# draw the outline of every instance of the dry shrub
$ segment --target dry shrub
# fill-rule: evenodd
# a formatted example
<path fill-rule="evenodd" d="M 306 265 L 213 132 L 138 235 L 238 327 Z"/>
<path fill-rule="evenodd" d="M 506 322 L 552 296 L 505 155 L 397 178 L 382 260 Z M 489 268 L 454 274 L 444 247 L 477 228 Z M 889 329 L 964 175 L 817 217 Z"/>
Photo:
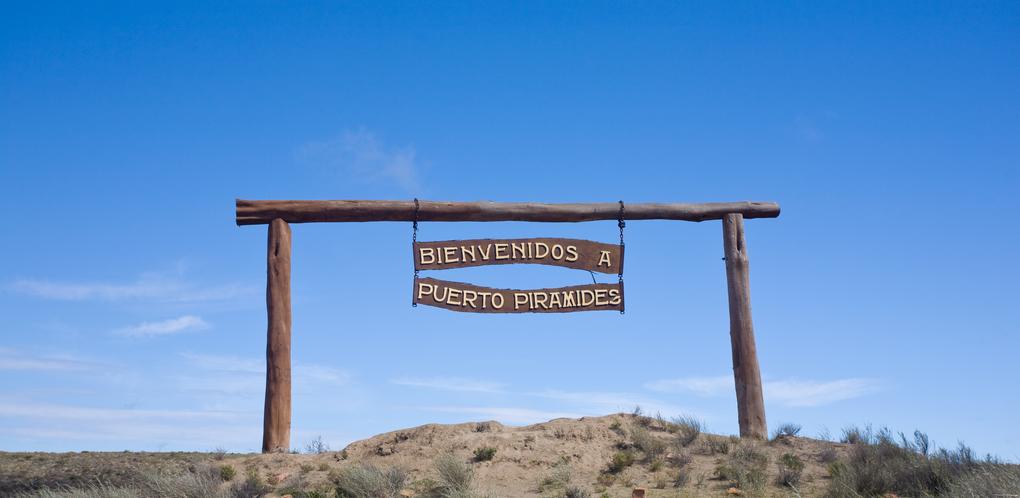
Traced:
<path fill-rule="evenodd" d="M 701 420 L 689 415 L 683 415 L 672 419 L 673 432 L 676 436 L 676 445 L 681 448 L 687 447 L 696 441 L 704 429 L 704 424 Z"/>
<path fill-rule="evenodd" d="M 826 495 L 833 498 L 881 495 L 891 493 L 902 496 L 946 496 L 952 493 L 956 496 L 967 496 L 967 489 L 982 489 L 990 481 L 993 488 L 1000 485 L 1009 485 L 1009 476 L 1017 477 L 1016 467 L 1003 465 L 989 458 L 982 461 L 975 458 L 971 449 L 961 443 L 955 450 L 933 450 L 926 435 L 916 431 L 912 442 L 900 433 L 899 443 L 886 428 L 876 431 L 867 426 L 863 429 L 854 427 L 844 430 L 844 440 L 853 443 L 845 459 L 829 465 L 833 477 Z M 979 493 L 975 496 L 991 496 Z"/>
<path fill-rule="evenodd" d="M 406 484 L 408 476 L 404 470 L 395 467 L 391 467 L 383 469 L 369 464 L 360 464 L 342 468 L 333 477 L 337 498 L 400 498 L 399 494 Z"/>
<path fill-rule="evenodd" d="M 768 456 L 754 444 L 750 442 L 740 442 L 715 469 L 716 476 L 728 482 L 733 486 L 753 495 L 761 494 L 766 488 L 768 478 L 767 476 Z"/>

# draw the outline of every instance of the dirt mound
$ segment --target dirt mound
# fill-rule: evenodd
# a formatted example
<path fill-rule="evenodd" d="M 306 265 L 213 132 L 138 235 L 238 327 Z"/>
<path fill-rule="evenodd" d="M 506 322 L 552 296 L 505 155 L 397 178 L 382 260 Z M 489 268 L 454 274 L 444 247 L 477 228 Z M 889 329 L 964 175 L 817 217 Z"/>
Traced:
<path fill-rule="evenodd" d="M 341 452 L 343 462 L 365 462 L 380 466 L 399 466 L 411 472 L 413 480 L 431 479 L 435 458 L 450 452 L 473 467 L 477 488 L 497 496 L 514 497 L 549 495 L 568 483 L 594 492 L 596 496 L 607 491 L 612 496 L 629 496 L 633 487 L 649 488 L 648 496 L 675 496 L 678 484 L 697 495 L 723 494 L 736 483 L 740 469 L 729 468 L 741 465 L 739 453 L 746 456 L 749 465 L 764 468 L 764 486 L 786 496 L 790 490 L 777 485 L 783 455 L 791 455 L 804 465 L 798 489 L 806 496 L 827 484 L 827 463 L 844 451 L 842 444 L 797 437 L 785 437 L 773 442 L 741 442 L 739 438 L 702 434 L 683 447 L 683 428 L 672 422 L 627 414 L 555 420 L 523 427 L 508 427 L 494 421 L 451 425 L 432 424 L 387 433 L 353 443 Z M 476 452 L 489 452 L 494 449 L 490 459 L 476 458 Z"/>

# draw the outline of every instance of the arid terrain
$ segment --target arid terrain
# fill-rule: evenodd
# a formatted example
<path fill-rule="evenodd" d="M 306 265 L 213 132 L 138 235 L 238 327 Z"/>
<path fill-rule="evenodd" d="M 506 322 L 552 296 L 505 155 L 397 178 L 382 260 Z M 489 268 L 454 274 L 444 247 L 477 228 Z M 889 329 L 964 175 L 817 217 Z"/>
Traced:
<path fill-rule="evenodd" d="M 493 421 L 450 425 L 431 424 L 387 433 L 354 443 L 339 452 L 317 447 L 310 453 L 273 454 L 171 453 L 0 453 L 0 496 L 293 496 L 384 497 L 388 496 L 599 497 L 630 497 L 635 488 L 647 488 L 647 497 L 716 496 L 871 496 L 884 494 L 880 487 L 932 485 L 937 493 L 958 496 L 983 496 L 980 486 L 998 486 L 1004 495 L 1018 491 L 1020 476 L 1015 466 L 976 460 L 963 448 L 938 454 L 920 436 L 894 444 L 889 432 L 852 429 L 844 432 L 843 443 L 796 436 L 797 426 L 781 427 L 778 436 L 761 443 L 702 433 L 696 419 L 669 420 L 632 414 L 558 420 L 522 427 L 507 427 Z M 962 485 L 962 476 L 979 471 L 994 474 L 994 482 Z M 918 496 L 901 491 L 899 496 Z"/>

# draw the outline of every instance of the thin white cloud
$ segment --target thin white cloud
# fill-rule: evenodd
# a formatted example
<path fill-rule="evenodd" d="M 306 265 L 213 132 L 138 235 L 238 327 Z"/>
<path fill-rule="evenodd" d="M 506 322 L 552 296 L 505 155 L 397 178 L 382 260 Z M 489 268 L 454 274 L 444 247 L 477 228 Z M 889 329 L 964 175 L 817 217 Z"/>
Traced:
<path fill-rule="evenodd" d="M 674 379 L 659 380 L 645 384 L 645 388 L 653 391 L 664 392 L 689 392 L 704 396 L 712 396 L 727 392 L 733 391 L 733 378 L 730 376 L 719 376 L 717 377 L 693 377 Z"/>
<path fill-rule="evenodd" d="M 516 407 L 459 406 L 427 406 L 417 408 L 421 410 L 448 413 L 474 415 L 508 424 L 529 424 L 543 422 L 558 418 L 579 418 L 587 414 L 552 411 L 545 411 Z M 589 412 L 587 415 L 594 415 Z"/>
<path fill-rule="evenodd" d="M 27 403 L 0 402 L 0 416 L 76 420 L 131 420 L 154 419 L 184 419 L 233 418 L 237 414 L 226 412 L 174 410 L 152 410 L 101 408 L 66 405 Z"/>
<path fill-rule="evenodd" d="M 154 273 L 147 273 L 132 282 L 117 283 L 103 282 L 71 282 L 32 278 L 17 279 L 6 286 L 13 292 L 44 299 L 70 301 L 106 301 L 151 300 L 176 303 L 186 303 L 224 301 L 252 295 L 257 291 L 257 287 L 234 283 L 210 286 L 204 286 L 184 281 L 180 276 L 170 276 Z"/>
<path fill-rule="evenodd" d="M 0 348 L 0 370 L 41 371 L 76 371 L 89 370 L 95 367 L 95 363 L 64 355 L 49 355 L 37 356 L 20 352 L 7 348 Z"/>
<path fill-rule="evenodd" d="M 765 381 L 763 387 L 766 402 L 773 402 L 792 407 L 808 407 L 825 405 L 840 401 L 857 398 L 873 393 L 881 388 L 881 384 L 878 380 L 859 378 L 848 378 L 829 381 L 799 380 L 781 380 Z M 647 389 L 662 392 L 684 392 L 704 396 L 716 396 L 734 393 L 733 378 L 729 376 L 720 376 L 716 377 L 695 377 L 660 380 L 644 384 Z"/>
<path fill-rule="evenodd" d="M 225 355 L 213 355 L 189 353 L 181 353 L 181 355 L 199 369 L 220 373 L 214 378 L 207 375 L 199 377 L 180 377 L 181 388 L 190 390 L 211 391 L 241 395 L 261 392 L 264 388 L 265 360 Z M 350 384 L 352 377 L 349 372 L 329 366 L 312 364 L 295 363 L 293 367 L 294 383 L 298 386 L 312 384 L 338 386 Z"/>
<path fill-rule="evenodd" d="M 766 382 L 764 388 L 766 400 L 773 400 L 789 406 L 798 407 L 807 407 L 818 406 L 844 400 L 857 398 L 877 391 L 880 387 L 879 383 L 873 380 L 858 378 L 851 378 L 839 380 L 821 382 L 815 381 L 803 381 L 793 380 Z"/>
<path fill-rule="evenodd" d="M 146 322 L 116 330 L 114 334 L 130 337 L 147 337 L 168 335 L 191 331 L 204 330 L 209 328 L 209 324 L 200 317 L 192 315 L 185 315 L 177 318 L 154 322 Z"/>
<path fill-rule="evenodd" d="M 412 147 L 400 148 L 387 147 L 375 134 L 363 129 L 353 131 L 349 130 L 332 139 L 307 143 L 298 149 L 298 156 L 305 161 L 343 170 L 360 180 L 370 182 L 391 182 L 407 192 L 415 192 L 421 189 L 415 151 Z"/>
<path fill-rule="evenodd" d="M 404 377 L 391 380 L 393 384 L 412 387 L 419 387 L 438 390 L 495 393 L 502 392 L 505 385 L 500 383 L 456 377 L 438 377 L 422 378 Z"/>

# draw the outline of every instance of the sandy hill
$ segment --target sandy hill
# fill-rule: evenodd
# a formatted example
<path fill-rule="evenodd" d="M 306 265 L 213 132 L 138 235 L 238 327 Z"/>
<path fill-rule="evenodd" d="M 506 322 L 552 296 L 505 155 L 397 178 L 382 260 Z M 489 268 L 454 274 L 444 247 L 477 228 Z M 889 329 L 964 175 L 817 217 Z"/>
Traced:
<path fill-rule="evenodd" d="M 432 478 L 435 459 L 445 453 L 452 453 L 459 459 L 472 463 L 476 486 L 481 492 L 506 497 L 547 496 L 569 483 L 593 492 L 596 497 L 606 491 L 612 496 L 629 496 L 634 487 L 648 487 L 648 496 L 677 496 L 678 477 L 691 495 L 725 495 L 735 482 L 717 477 L 717 468 L 732 464 L 733 454 L 764 454 L 767 486 L 782 496 L 789 496 L 791 489 L 776 486 L 780 461 L 789 453 L 805 465 L 798 490 L 804 495 L 814 495 L 827 484 L 827 464 L 844 452 L 846 445 L 800 437 L 786 437 L 770 442 L 751 443 L 734 437 L 702 434 L 683 447 L 684 431 L 680 425 L 665 420 L 617 413 L 609 416 L 562 419 L 521 427 L 508 427 L 494 421 L 451 425 L 432 424 L 387 433 L 353 443 L 339 454 L 343 461 L 370 463 L 379 466 L 397 466 L 409 470 L 415 480 Z M 479 461 L 474 452 L 495 448 L 491 460 Z"/>

